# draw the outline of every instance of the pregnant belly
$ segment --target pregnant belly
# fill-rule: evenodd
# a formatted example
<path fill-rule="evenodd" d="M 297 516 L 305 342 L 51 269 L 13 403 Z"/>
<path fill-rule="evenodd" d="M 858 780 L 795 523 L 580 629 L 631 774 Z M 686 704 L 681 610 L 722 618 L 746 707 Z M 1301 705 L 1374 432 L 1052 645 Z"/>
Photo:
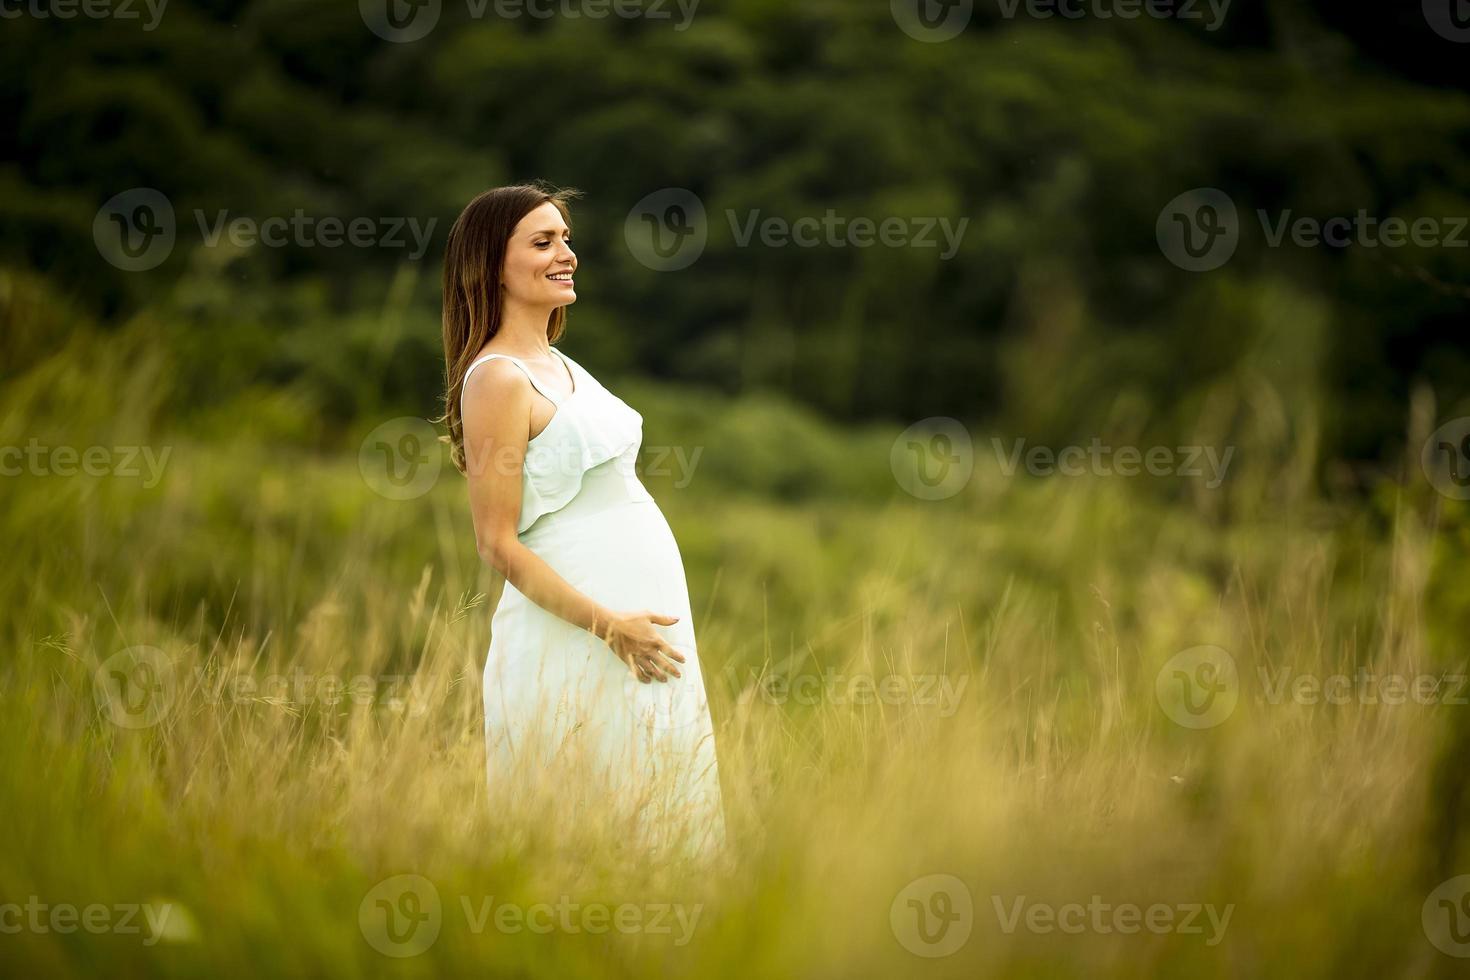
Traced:
<path fill-rule="evenodd" d="M 678 547 L 665 517 L 652 498 L 619 504 L 577 520 L 538 522 L 526 543 L 575 589 L 613 612 L 648 611 L 678 617 L 678 623 L 653 626 L 694 668 L 682 668 L 691 679 L 698 677 L 696 639 L 685 575 Z M 500 687 L 503 694 L 525 685 L 533 688 L 579 686 L 594 682 L 620 686 L 628 670 L 604 640 L 540 607 L 507 582 L 492 619 L 489 655 L 486 665 L 486 687 Z"/>
<path fill-rule="evenodd" d="M 645 608 L 683 617 L 688 609 L 687 585 L 679 549 L 664 515 L 652 499 L 627 501 L 574 519 L 559 519 L 561 511 L 546 516 L 520 539 L 574 588 L 602 604 L 618 610 Z M 507 594 L 515 591 L 507 584 Z"/>
<path fill-rule="evenodd" d="M 687 660 L 671 686 L 636 684 L 606 642 L 538 606 L 507 582 L 492 620 L 492 634 L 484 678 L 487 722 L 492 727 L 533 723 L 539 717 L 559 719 L 555 725 L 590 724 L 594 718 L 622 722 L 639 719 L 651 712 L 689 727 L 704 712 L 704 691 L 685 576 L 673 532 L 652 498 L 624 503 L 576 521 L 538 523 L 533 550 L 573 587 L 612 611 L 621 612 L 644 610 L 679 617 L 675 624 L 653 626 Z"/>

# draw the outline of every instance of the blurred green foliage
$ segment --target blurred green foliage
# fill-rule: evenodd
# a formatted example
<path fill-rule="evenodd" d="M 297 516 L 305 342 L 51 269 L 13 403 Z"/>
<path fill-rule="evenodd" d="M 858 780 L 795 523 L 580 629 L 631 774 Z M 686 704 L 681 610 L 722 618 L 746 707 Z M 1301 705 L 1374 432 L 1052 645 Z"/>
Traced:
<path fill-rule="evenodd" d="M 1289 1 L 1234 8 L 1218 32 L 1183 22 L 1007 19 L 987 5 L 955 41 L 925 45 L 902 34 L 883 2 L 707 0 L 688 29 L 630 19 L 475 20 L 454 2 L 423 41 L 392 45 L 371 34 L 351 0 L 173 0 L 159 25 L 18 17 L 0 26 L 0 382 L 0 447 L 143 448 L 169 457 L 164 481 L 26 471 L 0 481 L 7 561 L 0 565 L 0 803 L 16 845 L 0 853 L 6 895 L 181 902 L 201 932 L 156 954 L 122 937 L 27 933 L 8 948 L 35 972 L 382 974 L 356 916 L 373 881 L 413 868 L 464 894 L 583 895 L 600 865 L 520 836 L 541 814 L 485 804 L 478 674 L 498 578 L 476 555 L 463 482 L 446 464 L 421 498 L 388 500 L 361 469 L 364 435 L 392 416 L 434 416 L 440 391 L 438 252 L 457 210 L 481 188 L 539 176 L 586 191 L 575 211 L 581 289 L 565 348 L 645 417 L 641 473 L 674 527 L 689 580 L 741 860 L 737 873 L 682 885 L 714 923 L 682 959 L 657 946 L 447 933 L 405 976 L 488 964 L 506 973 L 905 975 L 919 965 L 889 934 L 889 905 L 906 880 L 947 868 L 994 889 L 1068 901 L 1092 894 L 1238 901 L 1242 916 L 1218 953 L 1180 936 L 1124 947 L 1105 937 L 977 935 L 951 970 L 1005 976 L 1455 975 L 1425 941 L 1418 914 L 1430 887 L 1466 869 L 1469 723 L 1452 707 L 1270 704 L 1248 691 L 1235 718 L 1214 734 L 1171 727 L 1156 703 L 1159 666 L 1185 646 L 1221 643 L 1244 672 L 1463 672 L 1470 615 L 1470 509 L 1420 479 L 1417 447 L 1442 419 L 1467 413 L 1466 250 L 1269 247 L 1255 215 L 1450 217 L 1470 213 L 1469 110 L 1459 48 L 1429 33 L 1418 12 Z M 1006 443 L 1200 444 L 1237 450 L 1225 487 L 1169 479 L 1005 476 L 990 438 Z M 199 687 L 210 671 L 243 676 L 293 667 L 427 678 L 435 695 L 422 717 L 263 697 L 222 705 Z M 203 246 L 193 211 L 257 218 L 294 214 L 434 221 L 431 249 Z M 855 674 L 954 673 L 974 683 L 955 719 L 890 706 L 767 704 L 756 680 L 836 668 Z M 930 249 L 740 246 L 731 224 L 760 216 L 969 219 L 957 256 Z M 1241 247 L 1223 268 L 1195 274 L 1171 265 L 1154 238 L 1161 208 L 1191 187 L 1220 187 L 1241 210 Z M 180 214 L 178 245 L 160 267 L 130 274 L 104 262 L 92 238 L 99 205 L 129 187 L 159 188 Z M 659 274 L 638 263 L 622 239 L 630 207 L 664 186 L 693 190 L 710 213 L 708 248 L 689 269 Z M 108 723 L 97 670 L 125 646 L 164 648 L 188 681 L 168 722 L 138 733 Z M 972 423 L 974 474 L 960 494 L 935 502 L 903 494 L 891 454 L 909 422 L 943 414 Z"/>
<path fill-rule="evenodd" d="M 390 44 L 367 30 L 357 4 L 301 0 L 170 3 L 155 29 L 115 20 L 12 18 L 0 35 L 0 79 L 11 94 L 0 133 L 0 257 L 50 275 L 60 289 L 112 320 L 152 307 L 194 333 L 178 339 L 196 399 L 250 380 L 292 385 L 329 417 L 352 418 L 368 403 L 428 408 L 443 385 L 437 330 L 439 248 L 459 207 L 484 187 L 538 176 L 587 191 L 576 212 L 582 291 L 568 344 L 594 372 L 646 374 L 737 392 L 780 392 L 842 421 L 990 417 L 1042 443 L 1086 438 L 1122 410 L 1160 440 L 1193 428 L 1210 389 L 1263 370 L 1313 404 L 1325 457 L 1371 462 L 1397 458 L 1408 393 L 1421 382 L 1436 391 L 1444 414 L 1469 412 L 1470 360 L 1462 340 L 1470 255 L 1457 248 L 1270 247 L 1255 215 L 1446 217 L 1470 214 L 1470 96 L 1446 85 L 1455 45 L 1434 35 L 1415 11 L 1366 14 L 1301 1 L 1231 9 L 1217 31 L 1188 21 L 1008 18 L 987 3 L 954 41 L 921 44 L 899 30 L 886 5 L 740 0 L 699 6 L 692 20 L 499 17 L 447 2 L 437 27 L 417 43 Z M 390 248 L 203 248 L 194 210 L 258 218 L 290 214 L 435 220 L 431 248 L 417 262 Z M 731 228 L 751 215 L 820 218 L 830 210 L 849 219 L 930 216 L 970 220 L 958 254 L 946 261 L 927 248 L 740 247 Z M 162 190 L 178 212 L 180 245 L 159 269 L 128 274 L 101 262 L 90 231 L 100 204 L 138 185 Z M 1179 193 L 1203 185 L 1224 189 L 1241 211 L 1241 247 L 1224 268 L 1195 274 L 1169 264 L 1154 239 L 1159 210 Z M 707 206 L 710 242 L 693 267 L 664 274 L 640 266 L 623 243 L 623 221 L 637 200 L 663 187 L 689 188 Z"/>

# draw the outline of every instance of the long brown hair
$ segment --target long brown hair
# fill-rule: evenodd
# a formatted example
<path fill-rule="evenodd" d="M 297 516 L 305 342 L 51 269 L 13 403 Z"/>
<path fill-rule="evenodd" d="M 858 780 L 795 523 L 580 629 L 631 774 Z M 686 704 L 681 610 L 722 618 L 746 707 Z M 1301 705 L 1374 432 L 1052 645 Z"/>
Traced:
<path fill-rule="evenodd" d="M 472 359 L 500 329 L 502 313 L 502 289 L 500 279 L 509 238 L 522 217 L 549 201 L 555 205 L 570 228 L 569 200 L 580 195 L 576 189 L 558 189 L 542 181 L 490 189 L 478 195 L 464 208 L 449 232 L 444 259 L 442 328 L 446 370 L 445 413 L 438 421 L 447 423 L 448 435 L 439 437 L 450 445 L 452 462 L 461 473 L 466 473 L 460 400 L 465 376 Z M 547 322 L 548 343 L 557 343 L 566 328 L 566 306 L 554 308 Z"/>

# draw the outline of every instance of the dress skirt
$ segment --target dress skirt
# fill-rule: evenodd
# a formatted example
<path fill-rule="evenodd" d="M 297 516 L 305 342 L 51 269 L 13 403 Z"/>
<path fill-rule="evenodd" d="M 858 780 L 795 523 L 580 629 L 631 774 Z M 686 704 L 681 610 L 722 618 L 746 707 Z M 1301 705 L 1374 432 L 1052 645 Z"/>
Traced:
<path fill-rule="evenodd" d="M 679 617 L 677 624 L 655 627 L 686 660 L 677 666 L 683 677 L 645 684 L 633 678 L 605 641 L 543 609 L 506 583 L 491 622 L 491 639 L 483 679 L 488 777 L 491 787 L 535 773 L 554 780 L 566 793 L 567 803 L 589 819 L 625 821 L 632 835 L 654 850 L 703 856 L 723 847 L 725 831 L 713 729 L 697 649 L 684 566 L 676 541 L 660 508 L 632 470 L 633 452 L 600 462 L 583 473 L 577 494 L 563 507 L 539 517 L 519 538 L 573 587 L 613 611 L 645 610 Z"/>

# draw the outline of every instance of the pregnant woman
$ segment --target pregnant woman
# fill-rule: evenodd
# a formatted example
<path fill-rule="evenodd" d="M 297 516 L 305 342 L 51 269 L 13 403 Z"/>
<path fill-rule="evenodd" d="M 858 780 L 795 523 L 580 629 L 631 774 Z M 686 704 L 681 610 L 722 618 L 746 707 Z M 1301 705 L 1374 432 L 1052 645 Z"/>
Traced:
<path fill-rule="evenodd" d="M 483 192 L 465 208 L 448 235 L 443 284 L 443 332 L 447 376 L 446 415 L 452 459 L 467 479 L 478 552 L 507 580 L 494 614 L 483 679 L 487 772 L 492 790 L 511 798 L 547 785 L 574 820 L 613 821 L 613 832 L 653 852 L 708 856 L 723 846 L 725 830 L 712 726 L 700 666 L 682 557 L 664 516 L 633 470 L 642 439 L 642 416 L 554 346 L 565 330 L 567 307 L 576 300 L 567 200 L 576 193 L 519 184 Z"/>

